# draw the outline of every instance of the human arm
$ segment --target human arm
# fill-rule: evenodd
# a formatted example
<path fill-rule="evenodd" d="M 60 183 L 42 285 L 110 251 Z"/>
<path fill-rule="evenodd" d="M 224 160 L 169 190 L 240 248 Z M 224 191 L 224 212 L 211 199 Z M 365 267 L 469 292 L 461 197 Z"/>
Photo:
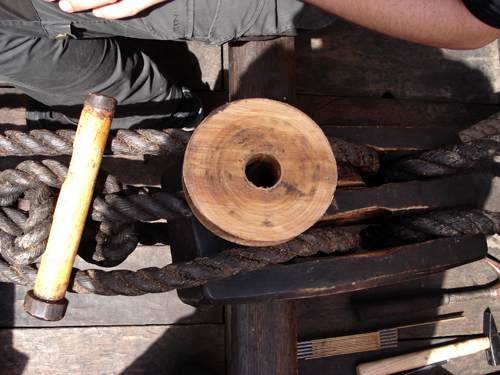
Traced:
<path fill-rule="evenodd" d="M 473 49 L 482 47 L 500 37 L 500 29 L 488 25 L 477 18 L 469 11 L 461 0 L 303 0 L 347 20 L 359 25 L 384 34 L 418 43 L 442 48 L 461 49 Z"/>
<path fill-rule="evenodd" d="M 133 16 L 143 10 L 155 5 L 170 0 L 61 0 L 59 2 L 59 6 L 63 11 L 72 13 L 75 12 L 92 9 L 93 13 L 96 17 L 110 19 L 118 19 Z M 44 0 L 49 2 L 53 2 L 58 0 Z"/>

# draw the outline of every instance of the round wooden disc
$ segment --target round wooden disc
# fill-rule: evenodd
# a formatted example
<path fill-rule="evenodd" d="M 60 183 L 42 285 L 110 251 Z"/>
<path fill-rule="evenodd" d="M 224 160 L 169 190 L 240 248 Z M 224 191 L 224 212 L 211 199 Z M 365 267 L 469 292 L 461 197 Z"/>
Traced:
<path fill-rule="evenodd" d="M 216 110 L 201 123 L 192 135 L 185 154 L 183 169 L 183 183 L 185 195 L 192 210 L 201 223 L 220 237 L 239 244 L 251 246 L 266 246 L 288 241 L 311 227 L 325 212 L 332 200 L 337 181 L 337 166 L 330 146 L 324 134 L 314 121 L 297 109 L 284 103 L 266 99 L 247 99 L 233 102 Z"/>

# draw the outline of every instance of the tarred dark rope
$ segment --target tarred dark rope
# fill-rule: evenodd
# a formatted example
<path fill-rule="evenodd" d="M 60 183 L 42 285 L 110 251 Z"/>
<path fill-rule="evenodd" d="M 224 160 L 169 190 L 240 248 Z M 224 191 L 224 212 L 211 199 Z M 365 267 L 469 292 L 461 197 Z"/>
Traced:
<path fill-rule="evenodd" d="M 334 137 L 327 137 L 337 162 L 346 162 L 357 168 L 359 168 L 361 172 L 368 176 L 372 176 L 375 175 L 380 167 L 380 160 L 377 151 L 372 147 L 350 140 Z"/>
<path fill-rule="evenodd" d="M 459 135 L 462 142 L 465 142 L 482 138 L 486 136 L 496 134 L 500 134 L 500 111 L 487 118 L 481 121 L 470 127 L 459 132 Z"/>
<path fill-rule="evenodd" d="M 433 177 L 443 177 L 454 173 L 458 170 L 467 168 L 476 163 L 500 152 L 500 134 L 490 134 L 480 139 L 473 139 L 461 144 L 438 150 L 426 151 L 398 161 L 385 165 L 382 172 L 386 179 L 390 181 L 410 180 Z M 191 133 L 176 129 L 144 129 L 135 131 L 127 130 L 120 130 L 110 136 L 106 154 L 133 154 L 167 155 L 171 154 L 182 155 L 190 138 Z M 4 136 L 0 135 L 0 156 L 71 155 L 75 131 L 71 130 L 59 130 L 54 132 L 47 130 L 33 130 L 28 133 L 16 131 L 5 131 Z M 337 160 L 347 162 L 358 168 L 367 175 L 372 175 L 377 172 L 379 165 L 379 160 L 377 152 L 369 146 L 363 145 L 354 141 L 338 138 L 330 137 L 329 140 Z"/>
<path fill-rule="evenodd" d="M 417 215 L 413 215 L 399 218 L 368 227 L 362 231 L 362 235 L 364 247 L 369 248 L 383 248 L 413 243 L 422 242 L 440 237 L 456 237 L 466 235 L 473 235 L 478 234 L 491 235 L 500 233 L 500 213 L 482 210 L 449 210 L 445 211 L 435 211 Z"/>
<path fill-rule="evenodd" d="M 27 265 L 35 261 L 45 250 L 46 245 L 52 222 L 52 219 L 56 200 L 54 191 L 46 186 L 29 191 L 26 197 L 30 199 L 30 205 L 29 214 L 23 216 L 22 212 L 11 209 L 4 208 L 0 228 L 1 255 L 11 264 L 22 265 Z"/>
<path fill-rule="evenodd" d="M 500 134 L 496 134 L 487 136 L 477 140 L 473 140 L 460 144 L 448 147 L 438 150 L 425 151 L 397 161 L 383 165 L 379 173 L 388 181 L 406 181 L 427 178 L 431 178 L 448 176 L 471 167 L 478 162 L 489 159 L 491 156 L 500 154 Z"/>
<path fill-rule="evenodd" d="M 167 155 L 171 154 L 180 155 L 184 153 L 192 133 L 183 131 L 179 129 L 165 129 L 161 130 L 151 129 L 141 129 L 137 130 L 121 130 L 111 133 L 107 143 L 106 154 L 137 155 Z M 19 131 L 5 131 L 4 135 L 0 135 L 0 156 L 33 156 L 38 155 L 45 156 L 72 155 L 72 146 L 76 131 L 66 129 L 54 131 L 38 129 L 26 133 Z M 328 137 L 337 161 L 347 162 L 358 168 L 368 175 L 375 174 L 379 166 L 378 153 L 372 148 L 354 141 L 332 137 Z"/>
<path fill-rule="evenodd" d="M 150 293 L 159 293 L 181 288 L 185 288 L 202 285 L 209 281 L 221 279 L 244 272 L 255 270 L 270 264 L 282 263 L 290 260 L 297 256 L 310 256 L 320 252 L 329 253 L 354 251 L 358 249 L 360 245 L 359 235 L 340 228 L 312 228 L 296 238 L 286 243 L 268 247 L 237 247 L 217 253 L 195 259 L 189 262 L 180 262 L 168 265 L 162 268 L 152 267 L 139 270 L 135 272 L 126 270 L 107 271 L 99 270 L 79 270 L 75 269 L 68 290 L 77 293 L 89 293 L 112 296 L 117 295 L 135 296 Z M 9 282 L 33 287 L 37 271 L 35 265 L 25 266 L 11 266 L 0 258 L 0 282 Z"/>
<path fill-rule="evenodd" d="M 111 133 L 105 153 L 108 154 L 147 154 L 154 155 L 183 154 L 192 133 L 177 129 L 165 129 L 161 130 L 149 129 L 142 129 L 140 130 L 120 130 Z M 28 133 L 13 130 L 5 131 L 4 135 L 0 135 L 0 156 L 31 156 L 40 155 L 45 156 L 68 155 L 72 155 L 72 145 L 77 131 L 64 129 L 55 131 L 51 131 L 43 129 L 32 130 Z"/>
<path fill-rule="evenodd" d="M 138 226 L 138 221 L 154 221 L 192 215 L 189 207 L 182 196 L 158 191 L 127 186 L 118 182 L 113 176 L 101 174 L 96 184 L 96 193 L 90 218 L 102 224 L 88 222 L 80 250 L 80 255 L 89 262 L 105 267 L 118 265 L 135 249 L 140 239 L 150 241 L 144 233 L 148 232 L 149 238 L 153 235 L 160 241 L 164 241 L 167 236 L 161 233 L 166 229 L 159 230 L 155 225 L 157 233 L 145 226 Z M 3 256 L 13 265 L 28 265 L 43 253 L 50 229 L 57 191 L 66 177 L 68 167 L 54 160 L 46 160 L 41 163 L 30 161 L 24 161 L 13 170 L 7 170 L 0 173 L 0 202 L 2 206 L 0 213 L 0 238 Z M 14 208 L 20 198 L 29 206 L 29 213 L 24 209 Z M 101 228 L 92 231 L 92 226 Z"/>

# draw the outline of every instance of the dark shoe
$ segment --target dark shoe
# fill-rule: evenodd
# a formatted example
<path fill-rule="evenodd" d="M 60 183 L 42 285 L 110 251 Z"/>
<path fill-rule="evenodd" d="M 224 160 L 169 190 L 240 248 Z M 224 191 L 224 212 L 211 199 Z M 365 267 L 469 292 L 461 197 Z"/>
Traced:
<path fill-rule="evenodd" d="M 186 87 L 182 87 L 183 99 L 179 106 L 178 111 L 165 121 L 164 128 L 181 128 L 182 130 L 192 132 L 200 124 L 203 119 L 204 112 L 201 100 Z"/>
<path fill-rule="evenodd" d="M 62 113 L 54 111 L 49 107 L 35 100 L 31 100 L 27 106 L 25 116 L 28 128 L 31 130 L 38 129 L 47 129 L 53 131 L 60 129 L 74 129 L 78 124 L 78 122 L 67 117 Z"/>
<path fill-rule="evenodd" d="M 172 128 L 180 128 L 186 131 L 193 131 L 203 119 L 203 107 L 200 99 L 187 88 L 182 88 L 183 95 L 177 112 L 156 124 L 149 126 L 144 126 L 144 128 L 153 128 L 157 129 Z M 31 100 L 26 109 L 26 114 L 25 114 L 27 125 L 30 130 L 37 129 L 47 129 L 53 131 L 61 129 L 75 129 L 78 124 L 78 120 L 73 119 L 35 100 Z M 126 117 L 119 119 L 122 123 L 118 128 L 128 128 L 132 129 L 138 125 L 134 123 L 127 126 Z M 135 121 L 138 119 L 132 119 L 129 121 Z"/>

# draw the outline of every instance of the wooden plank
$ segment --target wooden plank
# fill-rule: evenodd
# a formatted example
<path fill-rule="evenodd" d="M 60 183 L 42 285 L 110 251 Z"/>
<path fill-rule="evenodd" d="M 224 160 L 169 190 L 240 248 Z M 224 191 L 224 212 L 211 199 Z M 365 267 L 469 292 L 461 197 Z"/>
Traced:
<path fill-rule="evenodd" d="M 467 207 L 476 208 L 477 200 L 474 181 L 471 176 L 454 176 L 430 181 L 415 181 L 403 183 L 393 183 L 371 188 L 341 189 L 337 190 L 331 205 L 319 221 L 322 224 L 339 225 L 346 225 L 368 220 L 381 220 L 391 216 L 429 211 L 439 209 L 447 209 L 455 207 Z"/>
<path fill-rule="evenodd" d="M 286 37 L 270 41 L 239 43 L 230 44 L 229 53 L 229 64 L 230 74 L 229 95 L 230 101 L 248 98 L 265 98 L 272 99 L 287 103 L 293 103 L 295 99 L 295 74 L 294 39 Z"/>
<path fill-rule="evenodd" d="M 221 306 L 205 311 L 201 311 L 180 301 L 175 291 L 157 294 L 148 294 L 136 297 L 116 296 L 115 297 L 67 293 L 69 307 L 65 318 L 56 325 L 62 327 L 101 326 L 167 324 L 220 324 L 223 319 Z M 53 327 L 55 323 L 45 322 L 34 318 L 28 315 L 22 307 L 25 295 L 30 288 L 8 284 L 0 283 L 0 294 L 2 301 L 6 301 L 0 312 L 0 327 Z M 139 246 L 122 265 L 109 269 L 124 269 L 135 270 L 148 267 L 161 267 L 171 263 L 170 250 L 168 246 L 158 245 L 160 246 Z M 99 267 L 88 264 L 77 257 L 76 267 L 82 269 L 93 269 Z"/>
<path fill-rule="evenodd" d="M 495 104 L 482 104 L 396 99 L 364 98 L 346 98 L 326 96 L 303 96 L 297 95 L 297 108 L 301 109 L 320 125 L 359 125 L 382 126 L 448 127 L 458 131 L 463 130 L 500 111 L 500 106 Z"/>
<path fill-rule="evenodd" d="M 387 151 L 422 150 L 437 149 L 456 144 L 461 143 L 460 138 L 457 132 L 450 128 L 409 127 L 395 126 L 354 126 L 321 126 L 322 130 L 327 136 L 347 139 L 371 146 L 380 151 Z"/>
<path fill-rule="evenodd" d="M 224 325 L 205 325 L 175 326 L 155 325 L 140 327 L 106 327 L 60 328 L 0 330 L 0 360 L 3 374 L 93 374 L 97 375 L 128 374 L 172 374 L 184 361 L 197 362 L 205 367 L 215 375 L 224 375 Z"/>
<path fill-rule="evenodd" d="M 499 100 L 497 94 L 500 81 L 500 66 L 497 41 L 493 42 L 487 46 L 476 50 L 456 51 L 425 46 L 382 35 L 339 19 L 328 27 L 308 33 L 296 37 L 297 85 L 297 93 L 313 95 L 328 95 L 342 97 L 367 97 L 380 98 L 385 95 L 399 99 L 430 100 L 437 101 L 496 104 Z"/>
<path fill-rule="evenodd" d="M 366 289 L 419 278 L 483 258 L 487 252 L 484 236 L 477 237 L 443 238 L 437 240 L 367 253 L 361 252 L 351 255 L 298 259 L 292 264 L 263 267 L 250 273 L 236 275 L 226 279 L 211 282 L 205 285 L 202 292 L 206 303 L 244 303 L 248 301 L 266 301 L 305 298 Z"/>

